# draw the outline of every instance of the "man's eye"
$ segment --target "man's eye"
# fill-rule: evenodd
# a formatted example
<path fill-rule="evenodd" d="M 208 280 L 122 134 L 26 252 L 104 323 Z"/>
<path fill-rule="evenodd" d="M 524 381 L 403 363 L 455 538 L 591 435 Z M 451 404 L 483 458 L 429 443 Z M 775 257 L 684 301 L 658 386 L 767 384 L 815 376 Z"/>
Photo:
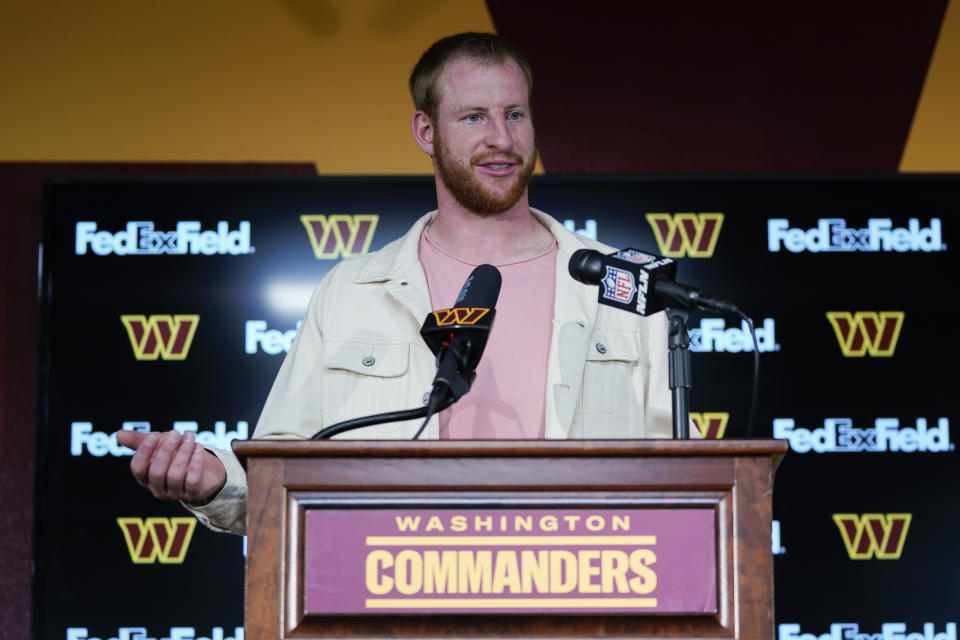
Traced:
<path fill-rule="evenodd" d="M 507 119 L 512 120 L 518 120 L 522 118 L 522 113 L 518 111 L 512 111 L 507 113 Z"/>
<path fill-rule="evenodd" d="M 480 114 L 470 114 L 466 116 L 466 120 L 469 122 L 474 123 L 479 122 L 481 118 Z"/>

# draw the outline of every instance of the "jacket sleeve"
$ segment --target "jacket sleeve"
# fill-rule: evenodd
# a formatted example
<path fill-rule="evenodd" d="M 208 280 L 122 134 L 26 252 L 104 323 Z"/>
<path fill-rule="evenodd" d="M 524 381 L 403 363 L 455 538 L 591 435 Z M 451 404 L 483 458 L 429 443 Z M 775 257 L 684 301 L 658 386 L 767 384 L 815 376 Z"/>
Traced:
<path fill-rule="evenodd" d="M 226 484 L 210 503 L 202 506 L 194 506 L 180 502 L 189 511 L 203 524 L 214 531 L 234 533 L 242 535 L 246 532 L 247 487 L 245 471 L 232 451 L 208 448 L 224 465 L 227 476 Z"/>
<path fill-rule="evenodd" d="M 322 303 L 324 286 L 322 282 L 314 292 L 297 336 L 279 371 L 260 416 L 253 438 L 309 438 L 322 427 L 321 378 L 323 374 L 323 338 L 321 328 Z M 247 486 L 245 471 L 232 451 L 209 448 L 225 466 L 227 482 L 213 500 L 202 506 L 184 505 L 201 523 L 216 531 L 244 534 L 246 529 Z"/>

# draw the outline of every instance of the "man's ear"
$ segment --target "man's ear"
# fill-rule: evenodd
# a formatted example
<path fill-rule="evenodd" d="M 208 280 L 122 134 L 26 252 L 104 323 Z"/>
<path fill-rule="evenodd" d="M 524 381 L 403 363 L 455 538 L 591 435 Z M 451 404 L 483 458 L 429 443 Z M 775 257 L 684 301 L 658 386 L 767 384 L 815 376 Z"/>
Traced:
<path fill-rule="evenodd" d="M 433 142 L 435 130 L 433 122 L 424 111 L 419 110 L 414 113 L 411 122 L 411 131 L 416 142 L 423 152 L 431 156 L 434 156 L 434 146 Z"/>

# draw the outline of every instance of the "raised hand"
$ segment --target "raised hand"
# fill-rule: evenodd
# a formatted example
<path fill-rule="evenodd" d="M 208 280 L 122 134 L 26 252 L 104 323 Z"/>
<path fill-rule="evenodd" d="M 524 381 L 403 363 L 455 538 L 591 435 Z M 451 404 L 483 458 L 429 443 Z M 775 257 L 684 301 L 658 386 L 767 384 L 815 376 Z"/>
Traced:
<path fill-rule="evenodd" d="M 163 433 L 148 433 L 126 430 L 117 431 L 117 443 L 135 450 L 130 467 L 136 480 L 157 498 L 171 500 L 181 500 L 194 505 L 206 504 L 219 492 L 226 482 L 226 471 L 219 459 L 195 441 L 195 433 L 188 431 L 182 435 L 174 430 Z"/>

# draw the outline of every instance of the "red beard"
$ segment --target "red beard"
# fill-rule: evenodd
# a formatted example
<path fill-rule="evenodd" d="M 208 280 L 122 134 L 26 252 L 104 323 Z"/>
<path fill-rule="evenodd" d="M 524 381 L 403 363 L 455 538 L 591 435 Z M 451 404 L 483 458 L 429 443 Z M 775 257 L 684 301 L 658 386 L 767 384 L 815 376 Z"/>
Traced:
<path fill-rule="evenodd" d="M 492 152 L 477 154 L 470 158 L 469 166 L 464 166 L 449 156 L 437 130 L 434 140 L 434 150 L 437 169 L 443 183 L 460 205 L 466 209 L 480 215 L 498 214 L 508 210 L 520 199 L 530 182 L 536 163 L 536 151 L 527 160 L 516 154 Z M 504 158 L 518 165 L 519 169 L 512 187 L 502 195 L 492 193 L 472 174 L 472 167 L 492 158 Z"/>

